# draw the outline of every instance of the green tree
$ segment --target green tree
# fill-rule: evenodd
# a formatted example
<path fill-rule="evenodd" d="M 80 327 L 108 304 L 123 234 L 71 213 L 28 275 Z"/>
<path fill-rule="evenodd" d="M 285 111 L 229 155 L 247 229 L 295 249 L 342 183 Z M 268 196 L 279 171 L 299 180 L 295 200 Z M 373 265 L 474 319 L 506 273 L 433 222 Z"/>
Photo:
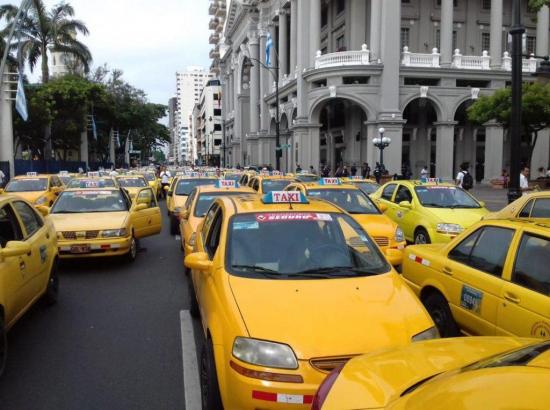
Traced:
<path fill-rule="evenodd" d="M 550 84 L 544 84 L 537 82 L 523 84 L 522 105 L 522 139 L 528 143 L 528 148 L 527 157 L 530 164 L 533 150 L 537 143 L 539 131 L 540 131 L 550 126 Z M 482 96 L 473 104 L 468 109 L 468 118 L 473 122 L 481 125 L 490 121 L 495 121 L 502 124 L 506 128 L 510 127 L 512 101 L 510 88 L 498 89 L 492 96 Z"/>
<path fill-rule="evenodd" d="M 550 0 L 529 0 L 528 6 L 530 10 L 537 11 L 543 6 L 546 5 L 550 5 Z"/>

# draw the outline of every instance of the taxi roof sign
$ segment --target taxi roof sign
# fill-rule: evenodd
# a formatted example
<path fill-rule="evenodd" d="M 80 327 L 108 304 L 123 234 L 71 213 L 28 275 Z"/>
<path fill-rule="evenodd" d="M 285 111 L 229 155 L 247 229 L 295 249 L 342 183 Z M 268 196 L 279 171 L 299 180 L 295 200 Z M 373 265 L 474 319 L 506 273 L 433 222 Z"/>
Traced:
<path fill-rule="evenodd" d="M 441 179 L 439 178 L 422 178 L 420 179 L 421 183 L 434 183 L 438 184 L 441 183 Z"/>
<path fill-rule="evenodd" d="M 69 172 L 65 170 L 61 170 L 60 172 L 59 170 L 59 175 L 68 175 L 69 173 Z"/>
<path fill-rule="evenodd" d="M 216 184 L 215 183 L 216 188 L 239 188 L 240 186 L 236 181 L 232 180 L 221 179 L 219 180 L 218 180 Z"/>
<path fill-rule="evenodd" d="M 262 201 L 265 204 L 294 204 L 308 204 L 309 202 L 306 197 L 302 192 L 296 191 L 273 191 L 263 196 Z"/>
<path fill-rule="evenodd" d="M 96 171 L 97 172 L 88 172 L 87 175 L 89 177 L 100 177 L 100 173 Z"/>
<path fill-rule="evenodd" d="M 360 175 L 353 175 L 355 176 L 351 176 L 350 179 L 353 180 L 363 180 L 363 177 Z"/>
<path fill-rule="evenodd" d="M 38 175 L 37 172 L 28 172 L 27 171 L 26 176 L 31 177 L 36 177 Z"/>
<path fill-rule="evenodd" d="M 322 178 L 319 182 L 320 185 L 341 185 L 342 183 L 340 179 L 338 178 Z"/>

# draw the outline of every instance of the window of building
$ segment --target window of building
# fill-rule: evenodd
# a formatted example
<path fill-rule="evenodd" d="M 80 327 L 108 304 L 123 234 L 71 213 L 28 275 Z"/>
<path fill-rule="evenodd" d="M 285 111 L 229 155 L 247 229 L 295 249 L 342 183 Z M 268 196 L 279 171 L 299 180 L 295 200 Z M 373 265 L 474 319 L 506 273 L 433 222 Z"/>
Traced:
<path fill-rule="evenodd" d="M 345 11 L 346 0 L 337 0 L 336 3 L 336 13 L 339 14 Z"/>
<path fill-rule="evenodd" d="M 221 116 L 222 112 L 222 110 L 220 109 L 215 109 L 213 110 L 214 116 Z"/>
<path fill-rule="evenodd" d="M 215 139 L 214 142 L 214 146 L 220 146 L 222 142 L 222 140 L 220 139 Z"/>
<path fill-rule="evenodd" d="M 222 129 L 221 124 L 214 124 L 214 131 L 221 131 Z"/>
<path fill-rule="evenodd" d="M 322 28 L 327 26 L 328 22 L 328 5 L 324 4 L 322 7 L 321 12 L 321 26 Z"/>
<path fill-rule="evenodd" d="M 490 10 L 491 8 L 491 0 L 483 0 L 482 3 L 482 9 L 485 10 Z"/>
<path fill-rule="evenodd" d="M 336 38 L 336 51 L 344 51 L 346 50 L 345 41 L 345 37 L 346 36 L 342 35 Z"/>
<path fill-rule="evenodd" d="M 481 45 L 482 51 L 489 51 L 490 49 L 490 33 L 482 33 L 481 41 Z"/>
<path fill-rule="evenodd" d="M 410 36 L 410 29 L 408 28 L 403 28 L 402 26 L 400 35 L 401 43 L 401 49 L 406 46 L 408 47 L 409 46 Z"/>
<path fill-rule="evenodd" d="M 526 50 L 528 54 L 535 54 L 536 48 L 536 37 L 534 36 L 527 36 L 526 39 Z"/>

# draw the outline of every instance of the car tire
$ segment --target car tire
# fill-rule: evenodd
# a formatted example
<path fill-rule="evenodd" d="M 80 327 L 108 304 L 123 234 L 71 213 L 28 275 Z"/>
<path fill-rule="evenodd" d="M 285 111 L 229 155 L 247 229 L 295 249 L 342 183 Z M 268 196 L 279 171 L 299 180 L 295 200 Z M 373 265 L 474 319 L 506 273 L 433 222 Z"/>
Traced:
<path fill-rule="evenodd" d="M 170 218 L 170 233 L 171 235 L 175 235 L 179 234 L 179 222 L 177 218 L 173 215 Z"/>
<path fill-rule="evenodd" d="M 438 292 L 433 292 L 423 299 L 423 303 L 435 324 L 439 332 L 441 337 L 455 337 L 461 335 L 458 326 L 455 321 L 450 310 L 447 300 Z"/>
<path fill-rule="evenodd" d="M 201 392 L 202 410 L 223 410 L 223 406 L 220 393 L 216 369 L 213 346 L 211 339 L 208 337 L 203 346 L 201 354 L 200 383 L 201 381 Z"/>
<path fill-rule="evenodd" d="M 133 235 L 132 234 L 131 240 L 130 247 L 129 251 L 126 256 L 127 261 L 131 263 L 135 261 L 137 256 L 138 249 L 138 245 L 137 241 Z"/>
<path fill-rule="evenodd" d="M 191 275 L 187 275 L 188 287 L 188 291 L 190 303 L 190 315 L 194 318 L 199 318 L 200 316 L 200 311 L 199 306 L 197 300 L 196 294 L 194 289 Z"/>
<path fill-rule="evenodd" d="M 58 297 L 59 282 L 58 267 L 58 262 L 59 261 L 55 260 L 52 266 L 48 281 L 47 287 L 45 292 L 43 298 L 44 303 L 49 306 L 53 305 L 57 303 Z"/>
<path fill-rule="evenodd" d="M 431 240 L 429 235 L 427 231 L 423 228 L 417 228 L 414 235 L 414 244 L 430 244 Z"/>
<path fill-rule="evenodd" d="M 0 314 L 0 378 L 4 371 L 6 363 L 7 358 L 8 350 L 7 331 L 5 327 L 4 319 Z"/>

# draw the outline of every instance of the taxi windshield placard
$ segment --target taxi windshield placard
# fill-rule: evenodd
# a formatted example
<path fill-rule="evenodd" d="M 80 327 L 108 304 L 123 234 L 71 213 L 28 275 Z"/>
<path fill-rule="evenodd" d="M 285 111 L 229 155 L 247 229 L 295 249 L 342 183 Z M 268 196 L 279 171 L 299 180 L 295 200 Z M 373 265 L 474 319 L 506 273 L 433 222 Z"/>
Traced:
<path fill-rule="evenodd" d="M 273 222 L 300 221 L 311 221 L 316 222 L 321 221 L 328 222 L 332 221 L 332 215 L 324 213 L 300 212 L 281 212 L 279 213 L 264 213 L 256 215 L 256 222 L 260 223 Z"/>
<path fill-rule="evenodd" d="M 220 179 L 216 184 L 216 188 L 237 188 L 238 186 L 238 185 L 235 180 L 230 180 Z"/>
<path fill-rule="evenodd" d="M 340 179 L 338 178 L 322 178 L 320 182 L 321 185 L 340 185 L 341 183 Z"/>

